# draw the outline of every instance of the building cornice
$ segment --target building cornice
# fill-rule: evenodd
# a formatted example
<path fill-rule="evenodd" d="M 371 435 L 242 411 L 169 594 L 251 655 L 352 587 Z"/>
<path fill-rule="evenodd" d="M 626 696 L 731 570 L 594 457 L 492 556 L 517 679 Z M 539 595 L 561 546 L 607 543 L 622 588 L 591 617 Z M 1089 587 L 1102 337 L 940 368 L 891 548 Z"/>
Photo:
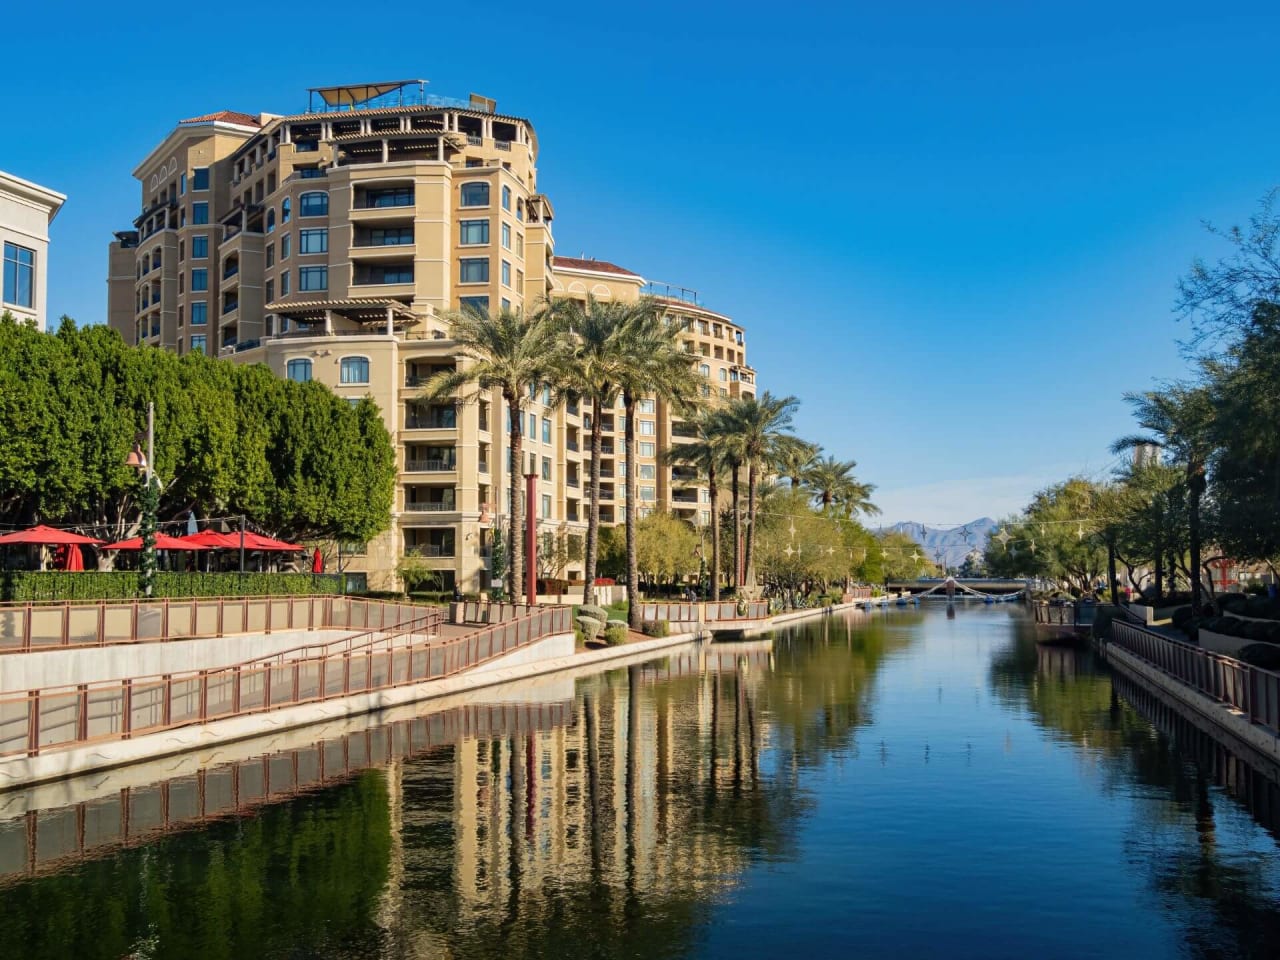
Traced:
<path fill-rule="evenodd" d="M 51 222 L 67 199 L 66 195 L 0 170 L 0 192 L 45 210 Z"/>
<path fill-rule="evenodd" d="M 203 137 L 218 133 L 225 133 L 250 137 L 260 132 L 257 128 L 221 121 L 180 122 L 134 169 L 131 175 L 136 179 L 145 181 L 145 174 L 158 158 L 174 150 L 185 140 L 195 136 Z"/>

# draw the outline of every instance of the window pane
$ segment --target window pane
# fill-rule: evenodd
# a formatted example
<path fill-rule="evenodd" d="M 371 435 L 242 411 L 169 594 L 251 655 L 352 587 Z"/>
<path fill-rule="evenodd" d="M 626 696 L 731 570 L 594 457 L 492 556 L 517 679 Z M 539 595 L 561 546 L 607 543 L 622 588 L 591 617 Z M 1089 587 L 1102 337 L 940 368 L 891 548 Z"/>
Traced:
<path fill-rule="evenodd" d="M 294 359 L 287 362 L 287 378 L 296 382 L 308 382 L 311 378 L 311 361 L 306 359 Z"/>
<path fill-rule="evenodd" d="M 190 339 L 190 352 L 206 353 L 206 345 L 207 339 L 205 335 L 193 335 Z"/>
<path fill-rule="evenodd" d="M 480 311 L 487 311 L 489 306 L 489 298 L 485 296 L 478 296 L 474 297 L 460 297 L 460 307 L 464 309 L 470 309 Z"/>
<path fill-rule="evenodd" d="M 284 224 L 289 222 L 291 215 L 291 200 L 287 197 L 282 200 L 281 207 L 281 223 Z"/>
<path fill-rule="evenodd" d="M 639 455 L 643 457 L 655 457 L 655 444 L 651 442 L 639 442 Z"/>
<path fill-rule="evenodd" d="M 201 191 L 209 189 L 209 169 L 205 167 L 203 168 L 195 168 L 192 173 L 192 177 L 191 186 L 193 190 Z"/>
<path fill-rule="evenodd" d="M 511 280 L 511 266 L 509 262 L 505 260 L 501 262 L 501 281 L 504 286 L 510 286 Z"/>
<path fill-rule="evenodd" d="M 3 300 L 9 303 L 28 308 L 34 307 L 34 289 L 35 251 L 12 243 L 5 243 L 3 248 L 4 258 Z"/>
<path fill-rule="evenodd" d="M 509 224 L 503 223 L 501 227 L 501 244 L 504 249 L 511 249 L 511 229 Z"/>
<path fill-rule="evenodd" d="M 291 234 L 284 234 L 280 240 L 280 258 L 283 260 L 289 258 L 291 251 Z"/>
<path fill-rule="evenodd" d="M 300 254 L 315 254 L 326 253 L 328 249 L 327 240 L 327 228 L 320 229 L 308 229 L 300 231 Z"/>
<path fill-rule="evenodd" d="M 511 210 L 511 189 L 507 186 L 503 186 L 501 190 L 502 206 L 504 210 Z"/>
<path fill-rule="evenodd" d="M 192 237 L 192 259 L 199 259 L 207 258 L 208 254 L 208 239 L 207 235 L 197 235 Z"/>
<path fill-rule="evenodd" d="M 191 303 L 191 325 L 203 325 L 207 324 L 207 303 L 202 301 Z M 194 347 L 194 337 L 192 341 Z"/>
<path fill-rule="evenodd" d="M 300 217 L 324 216 L 328 215 L 328 194 L 323 192 L 309 192 L 301 195 L 299 199 L 300 205 Z"/>
<path fill-rule="evenodd" d="M 198 225 L 207 224 L 209 221 L 209 214 L 208 210 L 209 206 L 207 202 L 198 202 L 192 204 L 192 223 Z"/>
<path fill-rule="evenodd" d="M 489 184 L 484 182 L 472 182 L 461 185 L 461 206 L 467 207 L 484 206 L 489 206 Z"/>
<path fill-rule="evenodd" d="M 208 289 L 208 273 L 207 269 L 193 269 L 191 272 L 191 291 L 204 291 Z"/>
<path fill-rule="evenodd" d="M 460 224 L 460 243 L 465 245 L 472 244 L 487 244 L 489 240 L 489 220 L 462 220 Z"/>
<path fill-rule="evenodd" d="M 299 285 L 300 291 L 322 291 L 327 290 L 327 267 L 321 266 L 301 267 L 299 271 Z"/>
<path fill-rule="evenodd" d="M 369 359 L 362 357 L 348 357 L 341 359 L 340 382 L 344 384 L 363 384 L 369 382 Z"/>
<path fill-rule="evenodd" d="M 460 260 L 460 283 L 478 283 L 489 282 L 489 258 L 465 258 Z"/>

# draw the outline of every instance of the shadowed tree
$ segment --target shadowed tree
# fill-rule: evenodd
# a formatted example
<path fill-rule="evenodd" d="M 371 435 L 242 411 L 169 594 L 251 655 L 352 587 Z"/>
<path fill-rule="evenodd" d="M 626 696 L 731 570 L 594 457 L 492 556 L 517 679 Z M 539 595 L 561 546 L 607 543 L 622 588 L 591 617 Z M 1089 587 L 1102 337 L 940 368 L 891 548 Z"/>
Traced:
<path fill-rule="evenodd" d="M 1211 433 L 1215 410 L 1207 387 L 1172 383 L 1163 390 L 1126 394 L 1125 398 L 1133 408 L 1136 421 L 1147 433 L 1119 438 L 1112 445 L 1112 451 L 1118 453 L 1146 446 L 1155 446 L 1163 449 L 1172 462 L 1184 470 L 1187 493 L 1192 605 L 1197 612 L 1201 605 L 1201 501 L 1206 488 L 1206 468 L 1213 449 Z"/>
<path fill-rule="evenodd" d="M 485 308 L 469 307 L 447 315 L 457 356 L 461 362 L 457 369 L 436 374 L 424 385 L 424 396 L 433 399 L 445 399 L 460 393 L 459 399 L 469 400 L 486 391 L 499 390 L 506 405 L 509 419 L 510 527 L 508 542 L 510 557 L 507 573 L 508 591 L 513 598 L 518 595 L 524 576 L 524 541 L 520 534 L 522 521 L 522 499 L 519 479 L 522 454 L 522 412 L 531 388 L 547 379 L 549 372 L 548 362 L 556 343 L 556 330 L 543 310 L 528 315 L 521 311 L 504 309 L 492 315 Z"/>

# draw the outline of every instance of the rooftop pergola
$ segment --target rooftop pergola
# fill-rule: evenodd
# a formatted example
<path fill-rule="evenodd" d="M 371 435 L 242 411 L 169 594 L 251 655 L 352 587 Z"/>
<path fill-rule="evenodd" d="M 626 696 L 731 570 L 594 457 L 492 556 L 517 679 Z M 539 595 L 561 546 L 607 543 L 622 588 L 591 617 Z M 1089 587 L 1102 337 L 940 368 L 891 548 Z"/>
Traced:
<path fill-rule="evenodd" d="M 396 329 L 404 329 L 422 319 L 401 301 L 389 298 L 348 298 L 297 302 L 279 301 L 268 304 L 265 310 L 278 316 L 288 318 L 298 323 L 323 324 L 325 334 L 333 334 L 333 316 L 338 316 L 355 323 L 367 326 L 378 324 L 384 325 L 386 334 L 393 334 Z"/>

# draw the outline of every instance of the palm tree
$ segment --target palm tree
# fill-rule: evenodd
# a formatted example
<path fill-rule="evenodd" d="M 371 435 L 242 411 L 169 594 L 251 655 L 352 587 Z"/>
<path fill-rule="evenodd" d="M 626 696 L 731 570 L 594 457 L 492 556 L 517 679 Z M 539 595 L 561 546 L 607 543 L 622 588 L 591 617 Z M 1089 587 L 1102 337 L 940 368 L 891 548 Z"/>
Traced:
<path fill-rule="evenodd" d="M 1112 444 L 1112 452 L 1118 453 L 1152 445 L 1165 450 L 1174 462 L 1183 468 L 1188 495 L 1188 517 L 1192 603 L 1192 609 L 1198 612 L 1201 606 L 1201 544 L 1200 503 L 1207 486 L 1206 469 L 1209 458 L 1214 450 L 1211 433 L 1215 409 L 1207 387 L 1172 383 L 1165 390 L 1126 394 L 1125 399 L 1133 407 L 1135 418 L 1147 434 L 1121 437 Z"/>
<path fill-rule="evenodd" d="M 851 513 L 878 514 L 881 510 L 868 499 L 876 486 L 858 481 L 853 474 L 857 461 L 839 461 L 834 457 L 830 455 L 813 460 L 804 473 L 804 483 L 812 491 L 814 502 L 827 512 L 834 504 Z"/>
<path fill-rule="evenodd" d="M 644 398 L 673 406 L 680 413 L 693 414 L 702 382 L 692 367 L 692 355 L 684 350 L 679 339 L 680 327 L 663 318 L 663 307 L 646 297 L 639 302 L 621 333 L 620 342 L 623 362 L 618 379 L 621 389 L 625 415 L 624 448 L 626 469 L 625 480 L 626 583 L 630 627 L 638 630 L 641 624 L 636 528 L 638 516 L 636 454 L 638 404 Z"/>
<path fill-rule="evenodd" d="M 779 474 L 789 479 L 791 487 L 795 489 L 805 482 L 806 473 L 818 462 L 818 458 L 822 450 L 820 445 L 799 440 L 786 451 L 776 466 Z"/>
<path fill-rule="evenodd" d="M 723 417 L 719 410 L 703 410 L 694 421 L 696 432 L 695 438 L 672 447 L 665 453 L 665 461 L 669 464 L 687 465 L 696 469 L 699 475 L 707 480 L 710 505 L 711 565 L 711 601 L 718 602 L 720 598 L 720 525 L 718 480 L 729 466 L 719 425 Z"/>
<path fill-rule="evenodd" d="M 522 457 L 522 417 L 524 403 L 532 388 L 548 377 L 548 359 L 556 342 L 556 331 L 543 310 L 529 315 L 519 310 L 502 309 L 494 315 L 484 308 L 470 306 L 447 315 L 457 357 L 465 362 L 455 369 L 440 372 L 429 379 L 422 390 L 427 399 L 451 398 L 461 390 L 468 390 L 459 400 L 469 401 L 486 391 L 499 390 L 506 405 L 509 420 L 510 518 L 507 588 L 510 596 L 517 597 L 524 578 L 524 542 L 521 534 L 523 501 L 519 480 Z"/>
<path fill-rule="evenodd" d="M 550 307 L 553 324 L 562 339 L 550 358 L 557 395 L 574 395 L 591 404 L 590 449 L 591 454 L 588 490 L 588 522 L 584 554 L 584 604 L 595 603 L 595 579 L 598 560 L 602 439 L 602 415 L 616 403 L 620 388 L 620 379 L 628 362 L 627 329 L 649 305 L 643 302 L 600 301 L 589 295 L 585 303 L 569 298 L 556 299 Z"/>
<path fill-rule="evenodd" d="M 805 442 L 791 434 L 793 415 L 800 402 L 794 396 L 776 397 L 767 390 L 757 397 L 736 399 L 725 411 L 732 429 L 726 439 L 748 472 L 748 508 L 746 539 L 743 562 L 746 583 L 754 583 L 754 546 L 756 530 L 756 488 L 761 474 L 773 471 L 779 463 L 792 456 L 797 445 Z"/>

